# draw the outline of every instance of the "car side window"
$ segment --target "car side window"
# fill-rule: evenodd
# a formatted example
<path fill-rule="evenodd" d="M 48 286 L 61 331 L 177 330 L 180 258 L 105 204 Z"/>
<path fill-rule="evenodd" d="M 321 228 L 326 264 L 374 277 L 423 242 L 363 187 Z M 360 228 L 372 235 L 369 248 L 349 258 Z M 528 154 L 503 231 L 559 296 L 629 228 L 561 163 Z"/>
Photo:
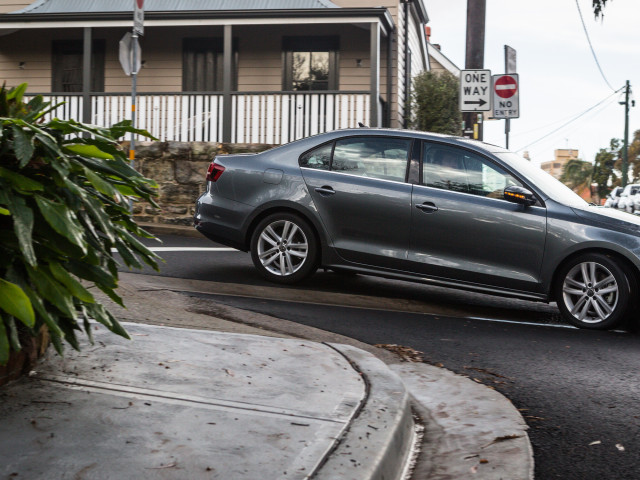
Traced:
<path fill-rule="evenodd" d="M 355 137 L 342 139 L 335 142 L 331 170 L 356 175 L 395 181 L 405 182 L 408 158 L 411 146 L 411 140 L 385 137 Z"/>
<path fill-rule="evenodd" d="M 303 154 L 300 158 L 299 163 L 300 166 L 310 168 L 322 170 L 329 170 L 330 166 L 331 154 L 333 146 L 333 143 L 328 143 Z"/>
<path fill-rule="evenodd" d="M 524 186 L 520 182 L 500 167 L 493 164 L 481 157 L 465 150 L 437 145 L 425 145 L 423 153 L 423 162 L 422 166 L 423 184 L 430 187 L 455 191 L 492 198 L 503 198 L 504 189 L 510 186 Z"/>

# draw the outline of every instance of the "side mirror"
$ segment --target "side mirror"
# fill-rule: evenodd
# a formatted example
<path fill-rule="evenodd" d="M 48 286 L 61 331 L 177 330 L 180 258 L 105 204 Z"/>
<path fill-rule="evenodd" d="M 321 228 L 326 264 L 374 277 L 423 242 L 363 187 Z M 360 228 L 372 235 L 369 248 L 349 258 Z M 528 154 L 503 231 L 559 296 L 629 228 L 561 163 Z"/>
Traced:
<path fill-rule="evenodd" d="M 527 189 L 523 187 L 517 186 L 508 186 L 504 191 L 504 198 L 509 201 L 527 206 L 531 206 L 536 203 L 536 199 L 533 193 Z"/>

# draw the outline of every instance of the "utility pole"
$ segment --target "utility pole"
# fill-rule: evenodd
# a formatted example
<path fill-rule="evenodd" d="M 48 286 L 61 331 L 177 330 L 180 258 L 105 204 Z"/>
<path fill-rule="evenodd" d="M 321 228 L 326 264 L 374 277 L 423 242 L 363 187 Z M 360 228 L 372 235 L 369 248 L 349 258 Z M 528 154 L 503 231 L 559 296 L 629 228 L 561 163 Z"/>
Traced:
<path fill-rule="evenodd" d="M 484 69 L 485 20 L 486 14 L 486 0 L 467 0 L 466 50 L 465 69 Z M 463 115 L 464 126 L 463 131 L 473 130 L 473 137 L 483 141 L 483 121 L 482 113 L 470 112 L 465 112 Z"/>
<path fill-rule="evenodd" d="M 622 187 L 627 186 L 629 165 L 628 160 L 628 147 L 629 125 L 629 105 L 630 87 L 630 83 L 627 79 L 625 87 L 625 101 L 619 103 L 624 104 L 625 108 L 625 121 L 624 140 L 623 147 L 622 170 Z"/>

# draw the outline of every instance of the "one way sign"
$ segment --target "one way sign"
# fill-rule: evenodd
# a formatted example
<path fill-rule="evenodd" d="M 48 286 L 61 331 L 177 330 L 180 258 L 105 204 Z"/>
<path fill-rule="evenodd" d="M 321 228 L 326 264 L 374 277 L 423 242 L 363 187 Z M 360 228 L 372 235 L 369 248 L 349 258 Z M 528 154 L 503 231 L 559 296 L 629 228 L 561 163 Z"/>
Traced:
<path fill-rule="evenodd" d="M 491 70 L 462 70 L 460 73 L 460 111 L 464 112 L 487 111 L 491 110 Z"/>

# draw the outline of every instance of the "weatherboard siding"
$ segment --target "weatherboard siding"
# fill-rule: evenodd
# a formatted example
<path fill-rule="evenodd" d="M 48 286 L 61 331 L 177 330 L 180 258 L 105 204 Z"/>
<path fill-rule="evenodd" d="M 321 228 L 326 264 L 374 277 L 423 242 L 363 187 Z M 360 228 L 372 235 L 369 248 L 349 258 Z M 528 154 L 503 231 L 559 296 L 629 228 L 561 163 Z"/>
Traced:
<path fill-rule="evenodd" d="M 31 4 L 32 2 L 19 1 L 15 0 L 0 0 L 0 14 L 3 13 L 13 12 L 14 11 L 19 10 Z"/>
<path fill-rule="evenodd" d="M 54 29 L 42 29 L 35 35 L 29 31 L 19 31 L 5 36 L 0 44 L 0 81 L 6 81 L 9 87 L 27 81 L 31 92 L 45 93 L 51 91 L 51 44 L 53 40 L 73 39 L 82 40 L 82 29 L 62 31 Z M 241 27 L 234 29 L 234 37 L 239 37 L 238 91 L 243 92 L 281 91 L 283 82 L 282 29 L 277 27 L 254 27 L 253 32 Z M 138 75 L 138 92 L 182 92 L 182 41 L 175 41 L 176 37 L 204 37 L 211 35 L 212 29 L 203 27 L 192 29 L 171 29 L 171 36 L 163 29 L 147 29 L 141 41 L 142 59 L 145 63 Z M 323 35 L 339 35 L 341 44 L 339 59 L 339 91 L 368 91 L 370 87 L 369 32 L 355 27 L 342 28 L 331 26 L 317 31 Z M 93 39 L 103 39 L 106 45 L 105 60 L 105 92 L 110 93 L 128 92 L 131 88 L 131 78 L 124 74 L 118 60 L 118 42 L 127 30 L 123 28 L 93 29 Z M 381 95 L 386 98 L 386 52 L 383 47 L 381 66 Z M 300 35 L 309 34 L 309 28 L 293 26 L 287 29 L 287 35 Z M 20 62 L 25 62 L 23 70 L 18 67 Z"/>

